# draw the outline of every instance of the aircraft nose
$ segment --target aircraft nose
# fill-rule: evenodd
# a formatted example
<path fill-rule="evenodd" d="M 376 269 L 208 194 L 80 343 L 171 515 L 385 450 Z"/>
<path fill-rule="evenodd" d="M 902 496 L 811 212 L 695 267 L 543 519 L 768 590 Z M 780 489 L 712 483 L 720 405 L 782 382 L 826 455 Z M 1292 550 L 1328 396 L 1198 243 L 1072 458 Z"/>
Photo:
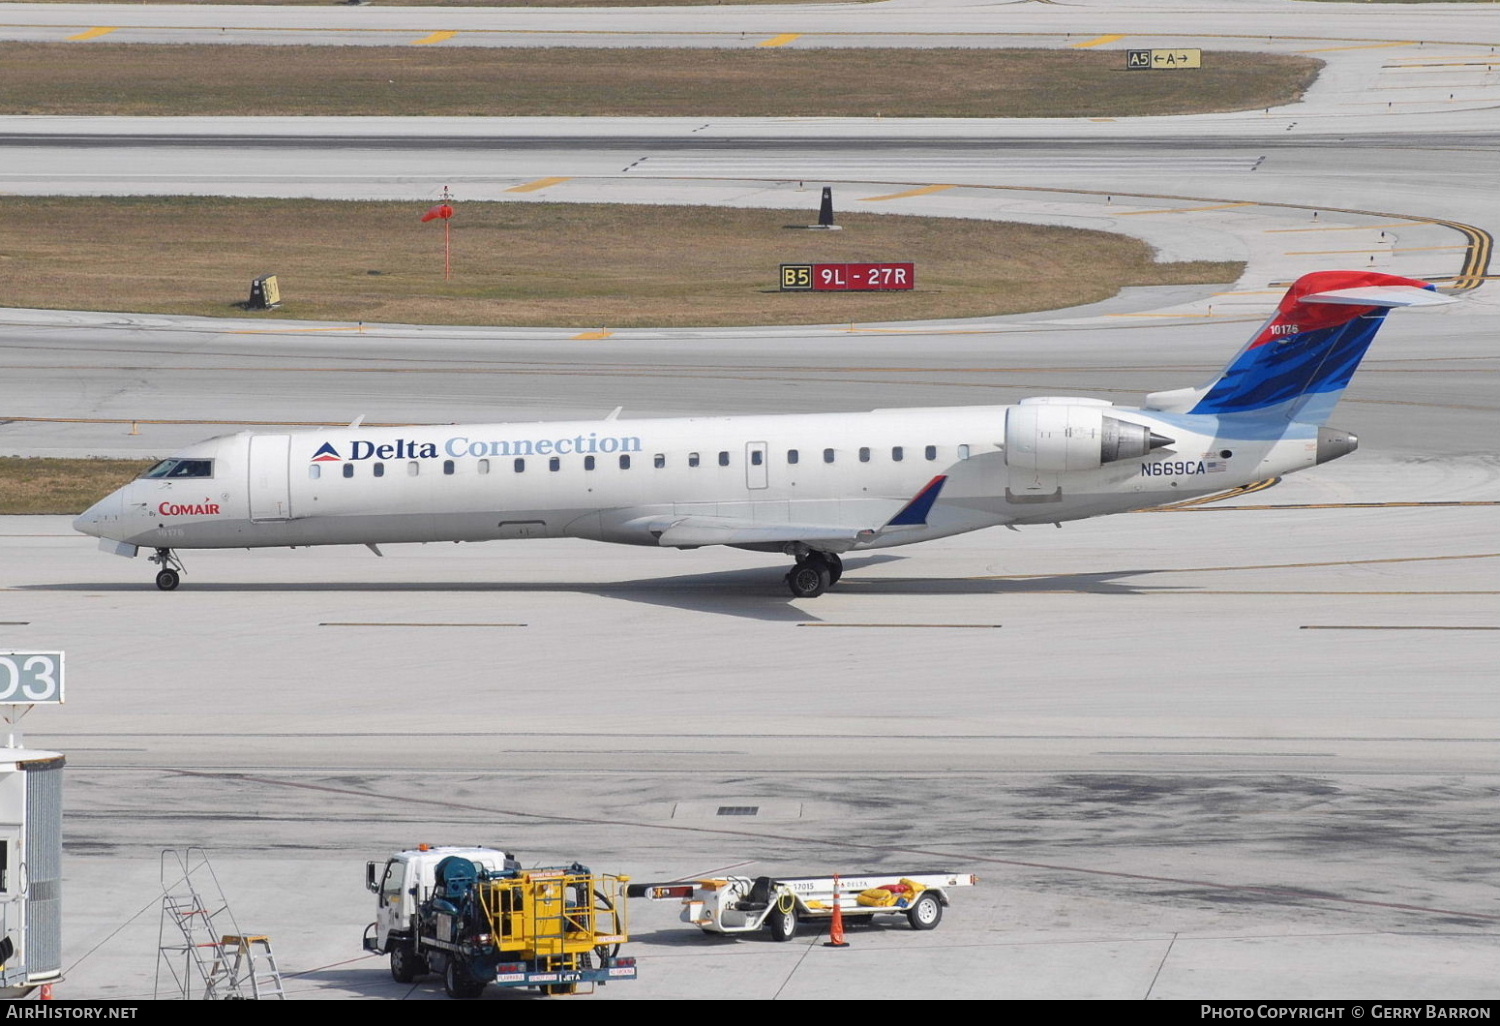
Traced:
<path fill-rule="evenodd" d="M 123 513 L 123 496 L 117 491 L 112 493 L 90 507 L 74 520 L 73 527 L 78 532 L 99 537 L 106 537 L 108 529 L 119 524 Z"/>

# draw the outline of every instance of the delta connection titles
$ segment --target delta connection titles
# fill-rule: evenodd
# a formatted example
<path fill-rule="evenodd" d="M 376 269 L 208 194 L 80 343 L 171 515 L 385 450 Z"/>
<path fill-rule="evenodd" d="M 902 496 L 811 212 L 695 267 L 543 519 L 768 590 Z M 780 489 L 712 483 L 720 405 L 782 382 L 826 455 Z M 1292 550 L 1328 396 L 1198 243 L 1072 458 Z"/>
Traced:
<path fill-rule="evenodd" d="M 367 440 L 354 440 L 349 446 L 347 459 L 351 461 L 369 460 L 432 459 L 440 456 L 457 457 L 487 457 L 510 456 L 631 453 L 643 451 L 641 439 L 636 436 L 601 436 L 593 432 L 572 437 L 506 440 L 473 439 L 467 436 L 453 436 L 440 443 L 399 438 L 390 443 L 378 443 Z M 312 457 L 317 461 L 343 458 L 333 443 L 324 443 Z"/>
<path fill-rule="evenodd" d="M 1361 1019 L 1366 1017 L 1379 1020 L 1398 1019 L 1490 1019 L 1492 1008 L 1487 1006 L 1468 1006 L 1441 1004 L 1322 1006 L 1282 1005 L 1265 1004 L 1257 1005 L 1220 1005 L 1202 1004 L 1200 1008 L 1200 1019 Z"/>

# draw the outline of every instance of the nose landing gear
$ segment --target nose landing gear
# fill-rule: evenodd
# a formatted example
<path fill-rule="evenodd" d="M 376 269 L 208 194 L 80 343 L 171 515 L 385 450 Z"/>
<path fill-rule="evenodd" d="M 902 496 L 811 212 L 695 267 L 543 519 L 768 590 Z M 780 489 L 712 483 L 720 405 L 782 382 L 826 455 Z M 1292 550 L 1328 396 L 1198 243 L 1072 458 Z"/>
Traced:
<path fill-rule="evenodd" d="M 154 555 L 148 557 L 148 561 L 159 564 L 162 568 L 156 575 L 156 585 L 160 590 L 169 591 L 176 589 L 180 583 L 180 574 L 186 571 L 181 561 L 170 548 L 157 548 Z"/>
<path fill-rule="evenodd" d="M 814 598 L 822 595 L 841 578 L 843 570 L 841 558 L 836 554 L 807 550 L 797 555 L 797 562 L 785 578 L 789 590 L 796 598 Z"/>

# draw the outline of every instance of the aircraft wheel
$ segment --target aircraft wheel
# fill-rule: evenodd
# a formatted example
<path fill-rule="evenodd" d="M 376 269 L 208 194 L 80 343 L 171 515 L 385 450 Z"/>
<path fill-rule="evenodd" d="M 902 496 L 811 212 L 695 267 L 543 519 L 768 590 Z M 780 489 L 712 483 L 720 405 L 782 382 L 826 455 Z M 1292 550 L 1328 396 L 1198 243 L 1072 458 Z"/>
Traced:
<path fill-rule="evenodd" d="M 807 562 L 798 564 L 787 574 L 785 579 L 791 593 L 798 598 L 815 598 L 825 593 L 830 586 L 831 578 L 829 569 L 824 565 Z"/>
<path fill-rule="evenodd" d="M 179 586 L 180 578 L 178 572 L 170 569 L 162 569 L 156 576 L 156 585 L 160 590 L 167 591 L 175 590 Z"/>
<path fill-rule="evenodd" d="M 843 564 L 840 556 L 834 553 L 823 553 L 822 556 L 824 561 L 828 568 L 830 577 L 830 587 L 837 585 L 842 576 L 843 572 Z"/>
<path fill-rule="evenodd" d="M 934 929 L 941 921 L 943 909 L 940 899 L 934 894 L 926 892 L 919 895 L 907 913 L 907 917 L 912 929 L 922 931 Z"/>

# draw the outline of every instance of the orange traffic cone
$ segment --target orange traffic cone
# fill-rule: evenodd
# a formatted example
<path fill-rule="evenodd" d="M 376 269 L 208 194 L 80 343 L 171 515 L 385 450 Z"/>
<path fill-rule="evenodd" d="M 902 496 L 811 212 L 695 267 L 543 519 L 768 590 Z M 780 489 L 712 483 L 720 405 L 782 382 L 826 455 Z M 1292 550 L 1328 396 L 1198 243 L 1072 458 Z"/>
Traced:
<path fill-rule="evenodd" d="M 53 1000 L 53 988 L 51 984 L 43 984 L 40 989 L 40 1000 L 47 1001 Z"/>
<path fill-rule="evenodd" d="M 841 910 L 839 878 L 836 874 L 834 878 L 834 902 L 830 933 L 830 940 L 823 946 L 836 947 L 845 947 L 850 946 L 845 939 L 843 919 Z"/>

